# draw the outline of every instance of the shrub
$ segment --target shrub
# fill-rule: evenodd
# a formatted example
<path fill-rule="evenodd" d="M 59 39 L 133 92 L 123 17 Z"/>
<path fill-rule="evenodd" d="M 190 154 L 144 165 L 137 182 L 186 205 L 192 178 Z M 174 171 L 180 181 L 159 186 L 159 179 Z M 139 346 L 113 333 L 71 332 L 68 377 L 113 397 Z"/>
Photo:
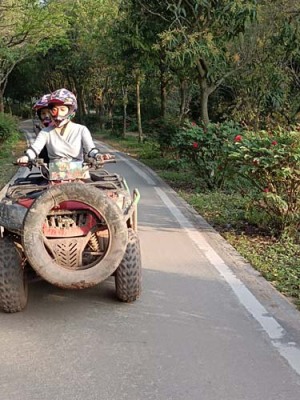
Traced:
<path fill-rule="evenodd" d="M 0 113 L 0 142 L 4 143 L 3 142 L 8 139 L 11 134 L 18 130 L 17 125 L 18 127 L 18 122 L 16 118 L 10 115 L 11 114 Z"/>
<path fill-rule="evenodd" d="M 217 124 L 212 123 L 205 127 L 200 126 L 195 123 L 190 123 L 183 129 L 181 129 L 173 139 L 173 146 L 177 149 L 180 158 L 184 158 L 194 165 L 196 173 L 204 179 L 209 189 L 220 188 L 224 186 L 225 179 L 229 177 L 230 169 L 229 155 L 230 147 L 234 137 L 240 137 L 242 131 L 239 126 L 231 122 L 225 122 L 227 123 Z"/>
<path fill-rule="evenodd" d="M 81 123 L 87 126 L 91 130 L 98 128 L 99 129 L 100 122 L 100 118 L 99 115 L 92 113 L 94 114 L 88 114 L 82 117 L 80 121 L 79 119 L 79 115 L 76 115 L 75 119 L 73 120 L 76 122 Z"/>
<path fill-rule="evenodd" d="M 143 122 L 143 127 L 144 133 L 151 137 L 155 138 L 158 142 L 160 147 L 161 153 L 164 154 L 167 150 L 168 152 L 172 149 L 172 145 L 174 137 L 177 133 L 179 128 L 178 120 L 158 118 L 156 119 L 150 120 Z"/>
<path fill-rule="evenodd" d="M 253 205 L 262 209 L 268 214 L 274 225 L 281 232 L 285 231 L 291 235 L 295 235 L 298 232 L 300 225 L 300 133 L 296 130 L 289 131 L 280 129 L 271 133 L 265 131 L 261 131 L 257 133 L 248 132 L 233 141 L 231 145 L 231 150 L 230 159 L 234 161 L 237 169 L 237 173 L 245 179 L 246 184 L 244 188 L 251 191 L 253 200 Z"/>
<path fill-rule="evenodd" d="M 157 143 L 157 142 L 150 140 L 146 140 L 143 144 L 142 149 L 139 156 L 142 159 L 150 159 L 159 158 L 159 147 Z"/>

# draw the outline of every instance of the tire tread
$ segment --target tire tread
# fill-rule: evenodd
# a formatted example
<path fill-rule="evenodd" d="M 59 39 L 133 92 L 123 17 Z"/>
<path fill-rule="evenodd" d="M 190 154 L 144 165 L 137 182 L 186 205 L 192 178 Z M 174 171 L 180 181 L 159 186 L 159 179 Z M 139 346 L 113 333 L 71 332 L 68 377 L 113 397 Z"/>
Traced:
<path fill-rule="evenodd" d="M 10 237 L 3 238 L 0 238 L 0 308 L 7 313 L 13 313 L 21 311 L 27 306 L 28 294 L 26 277 L 24 277 L 24 271 L 21 264 L 21 256 L 16 248 L 12 238 Z"/>
<path fill-rule="evenodd" d="M 133 302 L 140 296 L 141 292 L 141 255 L 139 239 L 136 233 L 132 229 L 128 229 L 128 242 L 124 256 L 119 266 L 116 271 L 115 275 L 116 293 L 118 299 L 124 302 Z"/>

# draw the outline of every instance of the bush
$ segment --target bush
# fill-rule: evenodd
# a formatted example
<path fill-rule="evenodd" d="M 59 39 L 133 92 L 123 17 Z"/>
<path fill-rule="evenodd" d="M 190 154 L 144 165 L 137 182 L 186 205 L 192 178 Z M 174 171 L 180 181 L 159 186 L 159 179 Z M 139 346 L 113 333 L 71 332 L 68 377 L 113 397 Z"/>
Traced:
<path fill-rule="evenodd" d="M 177 133 L 179 129 L 179 125 L 177 120 L 157 118 L 158 119 L 149 120 L 143 123 L 143 127 L 144 133 L 151 137 L 155 138 L 158 142 L 162 154 L 165 154 L 166 151 L 170 151 L 172 149 L 172 145 L 174 137 Z"/>
<path fill-rule="evenodd" d="M 143 144 L 142 149 L 139 156 L 142 159 L 152 159 L 159 158 L 159 147 L 157 143 L 157 142 L 150 140 L 146 140 Z"/>
<path fill-rule="evenodd" d="M 252 206 L 259 207 L 265 213 L 269 215 L 269 221 L 272 221 L 275 228 L 284 233 L 284 231 L 293 236 L 299 231 L 300 224 L 300 134 L 296 129 L 289 131 L 280 129 L 272 132 L 262 131 L 257 133 L 247 132 L 235 139 L 232 144 L 230 159 L 234 161 L 237 173 L 245 179 L 244 189 L 250 191 L 253 199 Z"/>
<path fill-rule="evenodd" d="M 196 123 L 189 123 L 185 128 L 180 130 L 175 136 L 172 141 L 173 145 L 177 150 L 180 158 L 185 159 L 194 165 L 196 174 L 200 176 L 205 180 L 206 184 L 209 189 L 222 188 L 227 177 L 229 177 L 230 171 L 229 153 L 231 144 L 234 138 L 240 136 L 242 131 L 239 126 L 231 122 L 227 122 L 220 124 L 212 123 L 205 127 L 197 125 Z"/>
<path fill-rule="evenodd" d="M 91 130 L 98 128 L 99 130 L 100 121 L 100 117 L 96 113 L 94 114 L 90 114 L 84 115 L 79 121 L 79 115 L 76 115 L 74 121 L 75 122 L 81 123 L 85 125 Z"/>
<path fill-rule="evenodd" d="M 18 123 L 17 119 L 9 114 L 1 113 L 0 114 L 0 142 L 2 143 L 9 138 L 10 134 L 11 135 L 18 130 Z"/>

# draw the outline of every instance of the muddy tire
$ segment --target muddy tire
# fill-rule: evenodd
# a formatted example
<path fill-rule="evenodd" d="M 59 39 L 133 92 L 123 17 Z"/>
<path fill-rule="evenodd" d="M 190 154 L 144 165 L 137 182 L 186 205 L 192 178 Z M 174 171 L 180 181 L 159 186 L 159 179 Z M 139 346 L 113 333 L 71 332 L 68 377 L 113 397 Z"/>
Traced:
<path fill-rule="evenodd" d="M 128 233 L 128 242 L 124 256 L 120 264 L 115 273 L 115 277 L 116 293 L 118 299 L 124 302 L 133 302 L 140 296 L 141 290 L 141 256 L 139 239 L 135 231 L 129 228 Z"/>
<path fill-rule="evenodd" d="M 20 253 L 17 249 L 14 242 L 11 237 L 7 237 L 3 238 L 0 238 L 0 308 L 7 313 L 13 313 L 21 311 L 26 307 L 28 299 L 28 286 L 26 274 L 22 266 L 22 258 Z"/>
<path fill-rule="evenodd" d="M 127 243 L 127 227 L 122 212 L 112 199 L 97 188 L 80 183 L 66 183 L 62 185 L 57 185 L 44 192 L 32 205 L 25 216 L 22 242 L 26 256 L 31 266 L 42 278 L 55 285 L 64 288 L 72 288 L 79 289 L 94 286 L 107 278 L 115 271 L 123 257 Z M 110 242 L 106 254 L 99 262 L 87 269 L 79 269 L 73 270 L 65 268 L 55 261 L 54 257 L 49 254 L 45 245 L 43 231 L 43 225 L 50 210 L 51 210 L 59 204 L 69 200 L 82 203 L 90 207 L 103 217 L 110 235 Z"/>

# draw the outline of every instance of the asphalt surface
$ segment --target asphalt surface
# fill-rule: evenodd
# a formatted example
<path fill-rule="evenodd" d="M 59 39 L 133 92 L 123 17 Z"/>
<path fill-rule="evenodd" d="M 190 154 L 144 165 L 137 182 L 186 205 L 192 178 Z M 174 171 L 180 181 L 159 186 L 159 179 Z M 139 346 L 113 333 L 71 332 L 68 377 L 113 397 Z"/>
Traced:
<path fill-rule="evenodd" d="M 106 167 L 125 176 L 130 188 L 138 187 L 142 197 L 139 206 L 139 234 L 141 242 L 143 265 L 143 294 L 134 304 L 124 304 L 116 301 L 113 277 L 96 287 L 79 291 L 62 290 L 42 281 L 30 284 L 30 298 L 25 312 L 8 315 L 0 312 L 0 400 L 128 400 L 300 400 L 300 323 L 299 312 L 253 269 L 199 216 L 150 170 L 131 158 L 117 152 L 117 164 Z"/>

